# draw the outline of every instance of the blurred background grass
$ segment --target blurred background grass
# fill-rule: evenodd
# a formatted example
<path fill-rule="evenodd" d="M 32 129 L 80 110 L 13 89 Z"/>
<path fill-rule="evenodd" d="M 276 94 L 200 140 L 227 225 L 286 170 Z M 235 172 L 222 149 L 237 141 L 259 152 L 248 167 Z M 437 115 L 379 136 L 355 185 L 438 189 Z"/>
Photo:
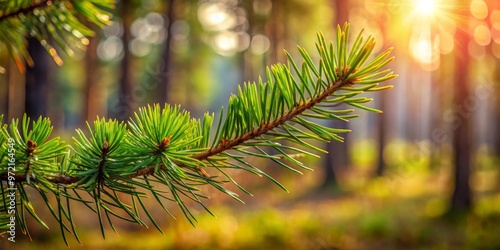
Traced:
<path fill-rule="evenodd" d="M 373 165 L 375 157 L 363 150 L 352 160 L 365 164 L 353 166 L 342 178 L 337 189 L 321 189 L 316 186 L 323 177 L 320 170 L 300 176 L 284 171 L 279 173 L 279 180 L 288 187 L 291 193 L 286 193 L 266 179 L 254 177 L 244 185 L 252 190 L 255 196 L 242 195 L 245 205 L 216 194 L 212 189 L 205 191 L 213 197 L 206 202 L 215 217 L 198 207 L 191 205 L 198 221 L 195 228 L 183 217 L 181 212 L 172 203 L 169 207 L 177 219 L 170 218 L 152 203 L 152 212 L 161 224 L 164 231 L 163 236 L 149 223 L 149 229 L 119 222 L 118 236 L 110 228 L 106 234 L 106 239 L 102 239 L 95 216 L 89 214 L 84 208 L 75 215 L 78 230 L 85 249 L 495 249 L 500 247 L 500 240 L 496 232 L 500 229 L 500 195 L 498 181 L 498 170 L 488 167 L 475 171 L 471 181 L 476 203 L 470 213 L 449 214 L 449 197 L 452 190 L 452 165 L 441 166 L 439 171 L 430 168 L 420 160 L 403 165 L 391 166 L 385 176 L 373 178 L 367 166 Z M 65 248 L 58 229 L 46 230 L 34 225 L 34 242 L 20 236 L 15 244 L 16 249 L 40 249 Z M 498 159 L 483 155 L 482 161 L 497 163 Z M 75 240 L 70 240 L 70 246 L 80 248 Z M 244 180 L 248 177 L 236 176 Z M 52 221 L 53 228 L 58 225 Z M 44 214 L 46 219 L 50 214 Z"/>

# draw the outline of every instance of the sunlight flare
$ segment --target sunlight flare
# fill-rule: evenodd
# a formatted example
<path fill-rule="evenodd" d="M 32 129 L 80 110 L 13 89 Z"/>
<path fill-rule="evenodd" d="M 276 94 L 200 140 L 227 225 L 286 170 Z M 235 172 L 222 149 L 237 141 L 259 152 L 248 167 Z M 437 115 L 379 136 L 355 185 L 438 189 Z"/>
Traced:
<path fill-rule="evenodd" d="M 418 14 L 429 16 L 433 14 L 436 10 L 436 1 L 434 0 L 416 0 L 415 2 L 416 6 L 416 10 Z"/>

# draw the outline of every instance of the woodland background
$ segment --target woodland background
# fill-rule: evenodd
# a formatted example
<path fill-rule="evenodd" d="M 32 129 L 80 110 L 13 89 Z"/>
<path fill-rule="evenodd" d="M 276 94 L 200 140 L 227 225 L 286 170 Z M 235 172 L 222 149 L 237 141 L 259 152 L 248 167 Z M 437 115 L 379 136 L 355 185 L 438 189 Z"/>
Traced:
<path fill-rule="evenodd" d="M 84 247 L 92 248 L 233 249 L 328 249 L 425 247 L 431 249 L 487 249 L 500 248 L 500 95 L 500 2 L 493 0 L 453 1 L 433 0 L 351 0 L 347 1 L 267 0 L 242 1 L 232 0 L 166 0 L 118 1 L 112 24 L 90 39 L 86 50 L 75 51 L 74 57 L 63 56 L 64 65 L 59 66 L 34 39 L 29 41 L 29 50 L 36 64 L 22 73 L 4 49 L 0 48 L 0 111 L 8 120 L 21 117 L 25 113 L 34 118 L 41 115 L 51 118 L 57 134 L 70 141 L 75 129 L 100 116 L 124 120 L 140 107 L 150 103 L 180 104 L 198 118 L 206 111 L 217 112 L 243 81 L 254 81 L 264 74 L 266 65 L 287 61 L 283 49 L 297 56 L 296 44 L 313 51 L 316 32 L 320 31 L 333 40 L 336 25 L 349 21 L 354 35 L 362 28 L 377 39 L 376 52 L 392 46 L 396 60 L 388 66 L 401 76 L 391 82 L 396 88 L 373 95 L 375 107 L 384 110 L 383 115 L 360 111 L 362 116 L 347 124 L 331 124 L 352 129 L 345 142 L 323 145 L 331 152 L 320 160 L 304 159 L 315 171 L 299 176 L 265 161 L 263 168 L 290 189 L 289 195 L 267 180 L 242 173 L 233 175 L 239 183 L 253 191 L 254 197 L 241 195 L 246 204 L 240 204 L 208 189 L 211 199 L 206 203 L 218 217 L 214 218 L 199 209 L 197 228 L 192 227 L 172 203 L 171 207 L 178 219 L 158 217 L 166 234 L 121 223 L 120 237 L 110 233 L 105 241 L 101 239 L 96 220 L 87 220 L 84 210 L 76 219 Z M 34 243 L 18 236 L 16 247 L 30 249 L 63 246 L 58 229 L 33 228 Z"/>

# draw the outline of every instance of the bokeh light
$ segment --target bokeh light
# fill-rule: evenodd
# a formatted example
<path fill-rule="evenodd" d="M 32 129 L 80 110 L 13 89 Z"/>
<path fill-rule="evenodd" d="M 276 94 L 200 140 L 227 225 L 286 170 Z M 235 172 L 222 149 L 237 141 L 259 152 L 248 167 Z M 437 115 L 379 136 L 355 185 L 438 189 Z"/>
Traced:
<path fill-rule="evenodd" d="M 257 0 L 253 1 L 253 10 L 255 14 L 263 16 L 268 16 L 271 11 L 272 7 L 272 3 L 271 0 Z"/>
<path fill-rule="evenodd" d="M 130 31 L 133 37 L 129 43 L 128 48 L 132 54 L 137 57 L 143 57 L 148 55 L 151 51 L 153 46 L 162 44 L 166 38 L 166 31 L 164 26 L 167 21 L 161 14 L 154 12 L 150 12 L 143 17 L 139 17 L 132 22 L 130 29 Z"/>
<path fill-rule="evenodd" d="M 226 56 L 230 56 L 235 54 L 238 48 L 238 36 L 236 33 L 228 31 L 224 31 L 219 33 L 213 38 L 213 47 L 216 52 L 222 55 Z"/>
<path fill-rule="evenodd" d="M 500 30 L 500 10 L 493 10 L 491 13 L 490 18 L 493 29 Z"/>
<path fill-rule="evenodd" d="M 172 24 L 171 31 L 173 39 L 180 41 L 185 40 L 187 39 L 190 33 L 190 25 L 184 20 L 177 20 Z"/>
<path fill-rule="evenodd" d="M 439 66 L 440 59 L 440 55 L 444 52 L 449 52 L 450 48 L 453 49 L 453 39 L 449 40 L 446 35 L 442 37 L 438 34 L 439 35 L 433 35 L 429 27 L 420 27 L 420 29 L 415 29 L 412 33 L 409 43 L 410 53 L 413 58 L 422 68 L 428 71 L 436 70 Z"/>
<path fill-rule="evenodd" d="M 412 0 L 413 7 L 404 2 L 397 2 L 400 8 L 409 10 L 406 15 L 403 9 L 402 13 L 404 22 L 394 29 L 398 34 L 407 34 L 410 38 L 408 45 L 408 50 L 411 56 L 424 70 L 433 71 L 440 68 L 441 55 L 447 55 L 453 53 L 457 48 L 455 44 L 455 32 L 457 28 L 462 29 L 466 29 L 470 25 L 462 23 L 466 20 L 456 12 L 463 11 L 475 8 L 478 17 L 484 17 L 482 3 L 466 4 L 448 1 L 438 0 Z M 491 41 L 491 33 L 481 28 L 476 31 L 476 37 L 480 44 L 484 44 L 489 43 L 488 38 L 489 36 Z M 396 42 L 406 35 L 402 35 L 395 38 Z M 485 21 L 474 19 L 479 23 L 483 23 Z M 468 48 L 468 44 L 464 44 L 463 47 Z M 480 49 L 472 49 L 472 51 L 480 51 Z M 469 32 L 474 33 L 474 28 Z M 409 33 L 405 33 L 407 28 Z"/>
<path fill-rule="evenodd" d="M 120 37 L 123 35 L 123 26 L 121 21 L 119 20 L 114 20 L 111 25 L 107 26 L 104 27 L 103 32 L 105 37 L 109 37 L 113 36 Z"/>
<path fill-rule="evenodd" d="M 495 42 L 493 43 L 492 44 L 492 49 L 491 47 L 493 55 L 497 58 L 500 59 L 500 43 Z"/>
<path fill-rule="evenodd" d="M 494 42 L 499 43 L 500 43 L 500 30 L 498 29 L 493 28 L 491 31 L 491 37 Z"/>
<path fill-rule="evenodd" d="M 471 13 L 475 18 L 483 20 L 483 19 L 487 18 L 488 14 L 488 9 L 487 5 L 484 1 L 480 0 L 473 0 L 472 2 L 471 0 L 470 7 Z"/>
<path fill-rule="evenodd" d="M 470 41 L 468 45 L 468 49 L 469 55 L 476 59 L 480 59 L 484 58 L 486 50 L 485 51 L 485 47 L 478 44 L 474 41 Z"/>
<path fill-rule="evenodd" d="M 475 42 L 480 45 L 483 46 L 488 46 L 491 41 L 491 34 L 490 30 L 486 25 L 482 24 L 483 25 L 478 25 L 474 30 L 474 34 L 473 34 Z"/>
<path fill-rule="evenodd" d="M 157 32 L 163 29 L 164 27 L 164 23 L 165 21 L 162 15 L 158 13 L 155 12 L 151 12 L 146 15 L 145 19 L 148 25 L 148 28 L 152 30 L 153 32 Z"/>
<path fill-rule="evenodd" d="M 432 60 L 432 42 L 428 39 L 421 39 L 414 41 L 412 44 L 413 49 L 412 51 L 413 55 L 416 59 L 422 63 L 426 64 L 430 64 Z"/>
<path fill-rule="evenodd" d="M 97 54 L 100 59 L 107 61 L 116 60 L 120 58 L 123 54 L 123 43 L 121 39 L 116 36 L 113 36 L 106 38 L 102 41 L 99 44 L 97 48 Z"/>
<path fill-rule="evenodd" d="M 250 45 L 250 36 L 245 32 L 239 32 L 238 35 L 238 52 L 240 52 L 244 51 L 248 49 Z"/>
<path fill-rule="evenodd" d="M 215 1 L 205 2 L 199 5 L 198 12 L 198 19 L 206 33 L 200 38 L 206 43 L 212 46 L 215 52 L 221 55 L 229 57 L 246 50 L 250 47 L 250 36 L 248 33 L 249 25 L 246 10 L 238 6 L 238 1 L 229 1 Z M 261 6 L 259 8 L 263 8 L 266 6 Z"/>
<path fill-rule="evenodd" d="M 148 43 L 139 39 L 132 39 L 134 40 L 130 41 L 128 48 L 134 56 L 141 57 L 145 56 L 149 54 L 151 50 L 151 45 Z"/>
<path fill-rule="evenodd" d="M 164 26 L 164 19 L 160 14 L 152 12 L 148 14 L 143 18 L 138 18 L 134 20 L 130 28 L 131 33 L 135 38 L 148 43 L 155 44 L 160 44 L 165 40 L 166 36 Z"/>
<path fill-rule="evenodd" d="M 439 45 L 440 53 L 443 54 L 449 54 L 453 52 L 454 48 L 454 41 L 453 34 L 452 34 L 448 32 L 440 32 L 442 33 L 438 34 L 439 41 L 440 47 Z"/>
<path fill-rule="evenodd" d="M 264 35 L 260 34 L 256 34 L 252 39 L 251 44 L 251 49 L 252 53 L 257 54 L 255 55 L 260 55 L 265 53 L 269 50 L 270 46 L 270 42 L 268 37 Z"/>
<path fill-rule="evenodd" d="M 204 3 L 199 6 L 198 13 L 198 17 L 200 21 L 206 30 L 215 31 L 220 31 L 229 29 L 233 28 L 236 24 L 237 20 L 233 13 L 231 13 L 225 5 L 220 3 Z"/>

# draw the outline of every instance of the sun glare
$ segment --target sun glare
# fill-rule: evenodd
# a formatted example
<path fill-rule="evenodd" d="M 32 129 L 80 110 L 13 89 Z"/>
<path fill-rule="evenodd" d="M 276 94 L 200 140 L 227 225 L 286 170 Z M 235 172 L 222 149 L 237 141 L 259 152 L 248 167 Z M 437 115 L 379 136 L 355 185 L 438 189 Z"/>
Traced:
<path fill-rule="evenodd" d="M 416 8 L 416 9 L 419 14 L 426 15 L 431 15 L 435 12 L 436 8 L 436 5 L 435 0 L 415 0 Z"/>

